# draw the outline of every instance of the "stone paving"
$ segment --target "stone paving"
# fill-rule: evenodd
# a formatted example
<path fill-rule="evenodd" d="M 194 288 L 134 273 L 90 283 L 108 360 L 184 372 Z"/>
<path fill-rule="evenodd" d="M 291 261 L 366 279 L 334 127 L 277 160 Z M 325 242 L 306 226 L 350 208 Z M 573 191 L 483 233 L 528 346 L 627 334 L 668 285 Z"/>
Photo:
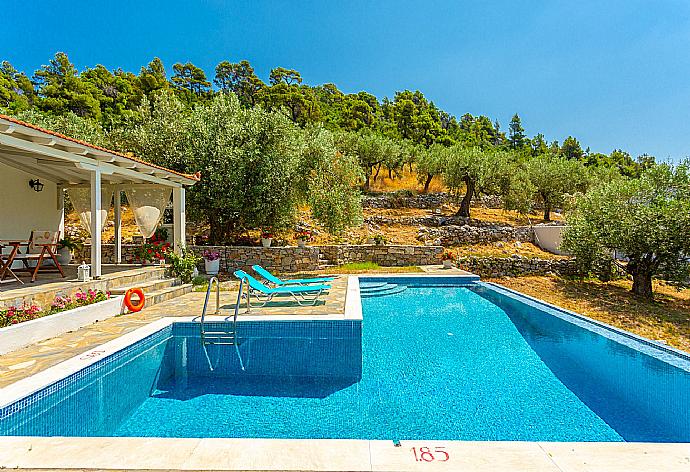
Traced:
<path fill-rule="evenodd" d="M 140 312 L 117 316 L 7 354 L 0 356 L 0 388 L 39 372 L 152 322 L 164 317 L 189 316 L 200 315 L 206 292 L 193 292 L 144 309 Z M 320 301 L 314 306 L 298 306 L 291 297 L 277 298 L 262 308 L 252 308 L 251 315 L 288 315 L 292 314 L 313 315 L 340 314 L 344 312 L 347 276 L 341 275 L 331 283 L 332 287 L 329 292 L 322 294 Z M 220 296 L 221 314 L 232 314 L 236 300 L 238 284 L 224 284 Z M 208 312 L 212 313 L 215 308 L 215 292 L 210 299 Z M 246 313 L 246 309 L 241 305 L 240 316 Z"/>

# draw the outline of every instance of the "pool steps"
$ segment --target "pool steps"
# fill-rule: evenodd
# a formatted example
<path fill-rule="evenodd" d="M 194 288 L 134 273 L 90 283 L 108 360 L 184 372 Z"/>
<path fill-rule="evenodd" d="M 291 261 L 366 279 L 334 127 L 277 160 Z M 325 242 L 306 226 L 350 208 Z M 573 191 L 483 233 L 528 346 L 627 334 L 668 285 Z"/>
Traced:
<path fill-rule="evenodd" d="M 363 298 L 371 298 L 397 294 L 403 292 L 407 289 L 407 286 L 384 282 L 362 282 L 360 285 L 360 296 Z"/>

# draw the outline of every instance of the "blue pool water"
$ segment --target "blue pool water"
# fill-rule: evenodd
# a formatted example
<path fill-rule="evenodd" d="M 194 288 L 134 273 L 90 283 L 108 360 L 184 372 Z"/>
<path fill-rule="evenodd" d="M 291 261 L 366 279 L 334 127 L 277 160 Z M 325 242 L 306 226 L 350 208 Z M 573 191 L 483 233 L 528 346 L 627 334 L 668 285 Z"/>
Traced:
<path fill-rule="evenodd" d="M 690 441 L 690 359 L 485 284 L 466 286 L 439 286 L 388 279 L 382 296 L 363 297 L 363 321 L 277 321 L 240 323 L 240 354 L 247 370 L 242 370 L 233 346 L 210 346 L 208 360 L 202 351 L 195 323 L 177 323 L 46 391 L 0 411 L 0 434 L 118 436 L 505 440 L 560 441 Z"/>

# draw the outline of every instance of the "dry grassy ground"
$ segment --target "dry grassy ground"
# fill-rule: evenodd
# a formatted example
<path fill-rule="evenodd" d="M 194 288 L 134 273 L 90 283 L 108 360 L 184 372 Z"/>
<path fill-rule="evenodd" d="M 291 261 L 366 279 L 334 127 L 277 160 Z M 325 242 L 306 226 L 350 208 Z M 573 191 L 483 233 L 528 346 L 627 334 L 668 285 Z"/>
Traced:
<path fill-rule="evenodd" d="M 569 280 L 556 277 L 531 277 L 493 279 L 489 280 L 562 307 L 654 340 L 662 340 L 672 346 L 690 352 L 690 289 L 679 291 L 674 287 L 662 282 L 655 282 L 654 287 L 656 299 L 652 302 L 635 297 L 630 293 L 631 281 L 624 280 L 606 283 L 595 281 L 585 281 Z"/>
<path fill-rule="evenodd" d="M 418 181 L 416 172 L 410 172 L 407 169 L 397 175 L 394 172 L 392 180 L 388 176 L 388 171 L 382 168 L 377 179 L 373 181 L 373 173 L 370 180 L 370 190 L 377 192 L 386 192 L 402 190 L 409 190 L 422 192 L 424 185 Z M 429 187 L 429 192 L 441 192 L 447 190 L 440 177 L 434 177 Z"/>

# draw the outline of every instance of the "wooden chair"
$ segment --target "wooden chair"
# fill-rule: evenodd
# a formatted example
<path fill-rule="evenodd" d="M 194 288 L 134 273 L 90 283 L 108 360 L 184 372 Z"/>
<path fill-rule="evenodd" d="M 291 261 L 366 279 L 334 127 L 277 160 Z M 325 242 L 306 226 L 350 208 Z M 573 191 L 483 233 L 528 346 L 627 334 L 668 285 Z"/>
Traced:
<path fill-rule="evenodd" d="M 23 262 L 24 268 L 14 269 L 14 272 L 27 272 L 32 274 L 31 282 L 35 281 L 39 271 L 44 272 L 59 272 L 63 278 L 66 277 L 56 257 L 57 247 L 60 235 L 60 231 L 43 231 L 33 230 L 28 241 L 23 241 L 22 245 L 26 247 L 26 252 L 22 253 L 18 252 L 14 257 L 14 260 Z M 41 265 L 46 258 L 52 259 L 55 267 Z M 36 266 L 32 267 L 28 261 L 35 261 Z"/>

